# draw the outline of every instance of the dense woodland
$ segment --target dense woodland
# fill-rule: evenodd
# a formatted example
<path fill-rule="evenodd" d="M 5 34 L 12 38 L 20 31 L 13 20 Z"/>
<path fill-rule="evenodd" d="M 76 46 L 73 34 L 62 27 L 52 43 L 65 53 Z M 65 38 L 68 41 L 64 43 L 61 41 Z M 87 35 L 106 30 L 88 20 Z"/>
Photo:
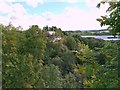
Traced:
<path fill-rule="evenodd" d="M 16 28 L 10 24 L 7 26 L 0 24 L 0 28 L 2 29 L 2 87 L 5 88 L 120 88 L 119 81 L 120 81 L 119 74 L 119 70 L 118 65 L 120 57 L 120 41 L 105 41 L 100 39 L 88 38 L 83 38 L 79 36 L 81 35 L 73 35 L 69 34 L 54 26 L 52 27 L 45 27 L 42 29 L 39 28 L 38 25 L 33 25 L 27 30 L 21 30 L 20 27 Z M 120 18 L 119 14 L 120 8 L 120 2 L 116 3 L 110 3 L 110 8 L 109 6 L 108 11 L 113 11 L 111 12 L 109 17 L 104 17 L 103 15 L 100 19 L 96 19 L 101 23 L 101 26 L 105 25 L 109 25 L 109 29 L 110 31 L 113 35 L 120 34 Z M 98 8 L 100 5 L 105 3 L 106 2 L 102 2 L 98 4 Z"/>
<path fill-rule="evenodd" d="M 1 25 L 2 29 L 2 63 L 3 71 L 2 69 L 3 79 L 3 88 L 57 88 L 117 88 L 118 86 L 118 60 L 117 56 L 118 54 L 117 47 L 118 49 L 117 44 L 118 41 L 106 41 L 98 39 L 88 38 L 82 38 L 78 36 L 72 36 L 68 34 L 65 32 L 61 31 L 61 29 L 55 27 L 51 27 L 50 30 L 55 32 L 55 34 L 51 35 L 48 34 L 49 31 L 46 27 L 42 30 L 36 25 L 31 26 L 28 30 L 24 31 L 20 31 L 20 30 L 10 25 L 9 26 L 5 26 Z M 54 40 L 55 35 L 57 37 L 61 37 L 61 39 L 59 40 L 54 41 Z"/>

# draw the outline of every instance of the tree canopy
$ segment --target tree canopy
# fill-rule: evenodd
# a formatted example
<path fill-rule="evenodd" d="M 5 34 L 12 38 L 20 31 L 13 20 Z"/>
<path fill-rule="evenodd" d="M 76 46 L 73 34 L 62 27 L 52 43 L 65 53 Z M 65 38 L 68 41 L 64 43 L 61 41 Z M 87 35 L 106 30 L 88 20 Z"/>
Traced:
<path fill-rule="evenodd" d="M 102 3 L 103 4 L 108 3 L 109 5 L 108 9 L 105 11 L 109 13 L 108 14 L 107 16 L 101 16 L 101 18 L 98 18 L 97 21 L 99 21 L 101 24 L 101 26 L 108 25 L 108 28 L 111 33 L 115 36 L 116 35 L 120 35 L 120 1 L 119 0 L 113 1 L 111 0 L 109 1 L 104 0 L 100 2 L 97 6 L 99 9 Z"/>
<path fill-rule="evenodd" d="M 34 25 L 27 30 L 25 31 L 21 31 L 16 28 L 12 26 L 6 26 L 2 25 L 2 79 L 2 87 L 5 88 L 112 88 L 117 88 L 118 86 L 118 67 L 117 69 L 118 63 L 118 57 L 116 57 L 117 53 L 117 46 L 116 42 L 92 39 L 86 39 L 79 37 L 75 37 L 65 33 L 58 28 L 54 28 L 55 35 L 51 36 L 47 35 L 48 30 L 41 30 L 38 26 Z M 52 41 L 54 36 L 58 36 L 61 37 L 61 40 L 53 42 Z M 102 43 L 104 44 L 100 45 L 96 43 Z"/>

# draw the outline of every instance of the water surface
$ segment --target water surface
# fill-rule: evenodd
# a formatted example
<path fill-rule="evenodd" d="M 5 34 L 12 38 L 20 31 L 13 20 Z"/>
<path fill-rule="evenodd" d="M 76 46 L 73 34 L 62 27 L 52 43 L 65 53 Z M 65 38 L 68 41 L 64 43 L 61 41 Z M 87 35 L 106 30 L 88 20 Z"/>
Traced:
<path fill-rule="evenodd" d="M 90 37 L 98 39 L 109 40 L 120 40 L 120 38 L 118 38 L 118 36 L 115 37 L 111 35 L 101 35 L 103 36 L 97 35 L 93 35 L 95 36 L 80 36 L 85 38 Z"/>

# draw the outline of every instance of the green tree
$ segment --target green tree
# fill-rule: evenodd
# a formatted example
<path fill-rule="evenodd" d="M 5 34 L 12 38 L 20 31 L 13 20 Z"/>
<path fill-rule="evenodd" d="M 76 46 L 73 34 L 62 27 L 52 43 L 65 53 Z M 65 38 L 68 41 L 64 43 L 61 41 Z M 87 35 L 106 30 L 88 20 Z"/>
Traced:
<path fill-rule="evenodd" d="M 65 45 L 69 48 L 67 49 L 74 50 L 75 50 L 77 46 L 75 39 L 71 36 L 69 35 L 70 36 L 66 37 L 65 41 Z"/>
<path fill-rule="evenodd" d="M 3 75 L 3 87 L 14 87 L 13 83 L 12 85 L 12 80 L 14 77 L 13 76 L 13 72 L 12 74 L 13 70 L 12 72 L 13 68 L 17 65 L 14 64 L 16 64 L 18 60 L 17 51 L 17 41 L 16 37 L 17 39 L 17 34 L 15 28 L 14 27 L 10 27 L 13 29 L 11 30 L 10 31 L 8 27 L 4 27 L 3 29 L 2 27 L 2 46 L 3 50 L 2 51 L 2 60 L 3 58 L 2 63 L 3 67 L 2 65 L 3 69 L 2 67 L 3 71 L 2 73 Z"/>
<path fill-rule="evenodd" d="M 63 81 L 63 88 L 76 88 L 77 87 L 77 83 L 75 75 L 70 72 L 68 73 L 70 74 L 65 75 L 65 77 Z"/>
<path fill-rule="evenodd" d="M 78 52 L 77 50 L 75 56 L 76 56 L 78 60 L 78 64 L 74 65 L 76 64 L 73 65 L 75 74 L 77 75 L 77 80 L 78 78 L 79 82 L 78 88 L 85 88 L 92 87 L 94 82 L 95 73 L 97 68 L 96 69 L 96 64 L 94 56 L 94 52 L 91 50 L 90 50 L 88 45 L 82 44 L 79 42 L 78 45 L 79 47 Z"/>
<path fill-rule="evenodd" d="M 120 36 L 120 1 L 118 0 L 114 1 L 116 2 L 107 2 L 109 4 L 109 8 L 107 10 L 108 13 L 109 11 L 108 16 L 100 16 L 103 18 L 97 19 L 101 24 L 101 26 L 106 25 L 110 26 L 108 27 L 110 31 L 114 36 L 117 35 L 118 35 L 118 39 Z M 120 56 L 119 53 L 120 55 L 120 50 L 119 45 L 120 47 L 120 41 L 118 41 L 120 40 L 116 41 L 116 48 L 117 48 L 116 52 L 116 56 L 112 57 L 115 59 L 111 59 L 110 58 L 111 62 L 116 62 L 117 61 L 118 63 L 119 61 Z M 100 7 L 100 5 L 106 3 L 105 1 L 100 2 L 97 6 L 98 7 Z M 112 87 L 114 87 L 118 84 L 114 83 L 116 84 L 111 84 Z M 117 68 L 117 72 L 114 72 L 114 74 L 115 76 L 118 71 L 119 71 Z M 113 78 L 114 79 L 116 80 L 117 79 Z M 119 80 L 115 81 L 118 82 L 118 81 Z M 112 61 L 115 60 L 116 60 L 116 61 Z M 113 52 L 112 54 L 114 54 Z M 115 77 L 117 77 L 116 75 Z M 119 78 L 119 75 L 118 76 Z M 106 86 L 107 88 L 107 85 Z"/>
<path fill-rule="evenodd" d="M 46 85 L 43 87 L 48 88 L 61 88 L 62 86 L 62 80 L 61 73 L 58 67 L 52 64 L 51 63 L 48 67 L 48 65 L 44 66 L 42 73 L 43 71 L 42 76 L 44 81 L 44 85 Z"/>
<path fill-rule="evenodd" d="M 39 28 L 39 27 L 35 25 L 36 26 L 33 25 L 31 28 L 28 28 L 30 29 L 25 32 L 26 39 L 27 37 L 25 45 L 26 47 L 26 53 L 29 53 L 33 55 L 34 57 L 35 58 L 39 60 L 44 58 L 44 50 L 46 47 L 46 39 L 43 33 Z"/>
<path fill-rule="evenodd" d="M 3 79 L 3 87 L 8 88 L 30 88 L 40 86 L 42 87 L 43 85 L 42 84 L 38 84 L 38 82 L 40 82 L 42 83 L 41 75 L 41 71 L 43 66 L 43 61 L 42 61 L 44 58 L 44 52 L 46 45 L 46 40 L 41 31 L 37 26 L 34 26 L 29 29 L 30 30 L 24 31 L 18 31 L 15 27 L 9 26 L 2 28 L 2 38 L 3 38 L 2 42 L 2 46 L 3 50 L 2 55 L 3 63 L 2 61 L 3 67 Z"/>
<path fill-rule="evenodd" d="M 101 4 L 108 3 L 109 4 L 109 8 L 107 9 L 108 15 L 106 16 L 100 16 L 102 17 L 96 20 L 99 21 L 101 24 L 101 26 L 106 25 L 110 26 L 108 27 L 111 33 L 115 36 L 116 34 L 120 35 L 120 1 L 118 0 L 117 2 L 117 0 L 113 2 L 113 1 L 106 2 L 105 0 L 101 1 L 97 6 L 99 8 Z"/>
<path fill-rule="evenodd" d="M 101 88 L 118 88 L 119 85 L 118 84 L 119 77 L 118 76 L 118 60 L 116 56 L 117 54 L 117 43 L 115 42 L 110 43 L 112 42 L 106 42 L 105 46 L 102 48 L 101 49 L 99 52 L 104 55 L 105 55 L 105 59 L 104 57 L 105 63 L 101 65 L 100 63 L 97 67 L 99 71 L 97 71 L 96 76 L 97 77 L 95 82 L 94 83 L 94 87 Z"/>

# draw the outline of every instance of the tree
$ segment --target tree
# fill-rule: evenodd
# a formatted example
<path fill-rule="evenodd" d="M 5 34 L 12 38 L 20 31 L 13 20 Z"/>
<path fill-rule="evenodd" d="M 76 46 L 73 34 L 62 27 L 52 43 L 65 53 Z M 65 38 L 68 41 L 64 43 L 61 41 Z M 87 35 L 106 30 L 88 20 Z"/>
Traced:
<path fill-rule="evenodd" d="M 109 25 L 108 30 L 109 28 L 109 30 L 114 36 L 117 35 L 118 35 L 118 38 L 120 38 L 120 0 L 116 0 L 116 2 L 112 2 L 111 0 L 111 2 L 107 2 L 103 1 L 98 4 L 97 6 L 98 8 L 102 5 L 100 4 L 108 3 L 109 4 L 109 8 L 107 10 L 108 13 L 109 11 L 108 16 L 101 16 L 102 18 L 96 20 L 99 21 L 101 24 L 101 26 L 105 25 Z M 112 57 L 115 58 L 111 60 L 117 60 L 115 61 L 119 62 L 120 54 L 120 41 L 118 41 L 120 40 L 116 41 L 117 46 L 115 47 L 117 48 L 116 52 L 116 56 Z M 117 73 L 119 71 L 117 68 Z M 118 77 L 119 79 L 119 74 Z"/>
<path fill-rule="evenodd" d="M 42 73 L 42 77 L 44 81 L 44 88 L 61 88 L 62 86 L 62 80 L 61 73 L 58 67 L 52 64 L 51 63 L 48 67 L 48 65 L 44 66 Z M 40 82 L 39 81 L 39 83 L 40 83 Z"/>
<path fill-rule="evenodd" d="M 76 88 L 77 87 L 77 83 L 75 75 L 70 72 L 70 73 L 65 75 L 65 77 L 63 81 L 63 88 Z"/>
<path fill-rule="evenodd" d="M 89 49 L 88 45 L 82 44 L 79 42 L 78 44 L 79 48 L 75 55 L 78 59 L 78 64 L 74 65 L 76 64 L 73 65 L 74 69 L 74 72 L 77 76 L 77 78 L 79 81 L 78 80 L 79 84 L 78 88 L 85 88 L 92 87 L 94 82 L 94 80 L 93 80 L 95 76 L 96 68 L 96 64 L 94 56 L 94 52 L 93 51 Z"/>
<path fill-rule="evenodd" d="M 2 28 L 4 27 L 1 23 L 0 25 L 0 90 L 2 87 L 1 88 L 2 85 Z"/>
<path fill-rule="evenodd" d="M 39 26 L 32 26 L 29 30 L 25 31 L 19 31 L 15 28 L 11 26 L 11 28 L 9 27 L 3 27 L 2 30 L 2 40 L 3 38 L 2 45 L 3 50 L 2 55 L 2 60 L 3 60 L 2 64 L 3 70 L 2 74 L 3 76 L 2 78 L 3 82 L 2 84 L 4 88 L 24 88 L 30 88 L 35 87 L 33 88 L 40 86 L 40 87 L 44 86 L 41 84 L 43 83 L 41 75 L 42 72 L 41 71 L 43 67 L 43 61 L 42 61 L 44 57 L 44 52 L 46 45 L 46 41 L 45 36 L 44 38 L 42 31 L 37 27 Z M 37 83 L 40 82 L 42 83 Z"/>
<path fill-rule="evenodd" d="M 36 25 L 35 26 L 33 25 L 32 27 L 28 29 L 25 33 L 25 38 L 27 38 L 26 41 L 25 45 L 26 47 L 26 53 L 28 53 L 32 54 L 35 58 L 39 60 L 44 58 L 44 50 L 46 47 L 46 39 L 43 33 L 40 28 Z"/>
<path fill-rule="evenodd" d="M 110 26 L 108 28 L 113 35 L 115 36 L 116 34 L 120 35 L 120 1 L 118 0 L 115 1 L 117 2 L 108 1 L 110 2 L 102 1 L 97 5 L 98 9 L 101 5 L 101 4 L 108 3 L 109 5 L 109 7 L 106 12 L 108 12 L 108 15 L 106 16 L 100 16 L 102 17 L 96 20 L 99 21 L 101 24 L 101 26 L 106 25 Z"/>
<path fill-rule="evenodd" d="M 3 47 L 2 52 L 2 65 L 3 73 L 2 71 L 3 79 L 2 77 L 3 81 L 3 87 L 14 87 L 14 85 L 15 83 L 11 82 L 14 80 L 11 80 L 15 77 L 13 76 L 14 68 L 15 66 L 16 68 L 16 64 L 18 60 L 17 49 L 17 34 L 15 29 L 13 28 L 15 27 L 10 27 L 13 29 L 9 29 L 9 27 L 3 27 L 2 30 L 2 41 L 3 39 L 2 44 L 2 49 Z"/>
<path fill-rule="evenodd" d="M 70 36 L 66 37 L 65 41 L 65 45 L 69 48 L 67 49 L 74 50 L 76 49 L 76 41 L 75 40 L 72 36 L 68 35 Z"/>

